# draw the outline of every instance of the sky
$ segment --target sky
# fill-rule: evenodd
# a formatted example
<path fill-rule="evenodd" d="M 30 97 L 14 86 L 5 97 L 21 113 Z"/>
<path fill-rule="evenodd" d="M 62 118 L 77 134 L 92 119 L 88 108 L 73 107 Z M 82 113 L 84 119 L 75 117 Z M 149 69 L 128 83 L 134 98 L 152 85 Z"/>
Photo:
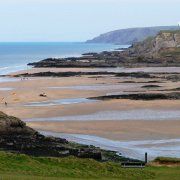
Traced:
<path fill-rule="evenodd" d="M 135 27 L 141 27 L 165 25 L 177 25 L 180 20 L 180 0 L 0 0 L 0 42 L 48 42 L 83 41 L 90 39 L 98 35 L 112 30 Z"/>

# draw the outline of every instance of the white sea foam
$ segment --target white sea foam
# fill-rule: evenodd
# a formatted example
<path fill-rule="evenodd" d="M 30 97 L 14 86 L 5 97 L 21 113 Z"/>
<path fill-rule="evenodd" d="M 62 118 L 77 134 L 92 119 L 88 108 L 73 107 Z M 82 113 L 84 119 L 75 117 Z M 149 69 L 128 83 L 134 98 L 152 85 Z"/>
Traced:
<path fill-rule="evenodd" d="M 7 75 L 7 74 L 22 70 L 27 69 L 27 65 L 25 64 L 21 64 L 23 65 L 16 65 L 12 66 L 0 67 L 0 75 Z"/>

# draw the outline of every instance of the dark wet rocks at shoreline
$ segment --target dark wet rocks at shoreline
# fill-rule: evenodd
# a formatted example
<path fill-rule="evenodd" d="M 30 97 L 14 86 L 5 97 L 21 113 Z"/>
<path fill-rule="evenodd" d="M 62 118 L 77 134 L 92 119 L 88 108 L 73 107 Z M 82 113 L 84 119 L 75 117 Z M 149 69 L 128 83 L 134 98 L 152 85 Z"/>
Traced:
<path fill-rule="evenodd" d="M 96 55 L 91 56 L 87 55 L 89 56 L 78 57 L 80 58 L 71 57 L 73 58 L 58 59 L 50 58 L 37 62 L 33 63 L 29 63 L 28 65 L 38 68 L 44 67 L 63 68 L 69 68 L 73 67 L 80 68 L 94 67 L 98 68 L 103 67 L 117 67 L 117 65 L 111 62 L 109 62 L 106 60 L 101 60 L 101 58 L 100 57 Z"/>
<path fill-rule="evenodd" d="M 133 84 L 137 83 L 138 84 L 139 83 L 144 84 L 157 83 L 165 83 L 162 81 L 155 81 L 151 80 L 153 81 L 123 81 L 118 83 L 120 83 L 124 84 L 122 83 L 127 84 L 125 83 L 129 84 Z"/>
<path fill-rule="evenodd" d="M 65 72 L 54 72 L 48 71 L 46 72 L 30 73 L 19 74 L 14 76 L 15 77 L 65 77 L 82 76 L 96 76 L 111 75 L 117 77 L 123 77 L 140 78 L 156 78 L 156 76 L 149 73 L 141 72 L 134 72 L 130 73 L 122 72 L 123 73 L 113 72 L 102 71 L 92 72 L 73 72 L 69 71 Z"/>
<path fill-rule="evenodd" d="M 132 48 L 131 48 L 122 52 L 118 51 L 95 53 L 91 53 L 87 55 L 86 54 L 81 57 L 76 58 L 76 57 L 67 58 L 61 59 L 63 58 L 50 58 L 36 62 L 27 64 L 36 68 L 45 68 L 49 67 L 50 68 L 103 68 L 124 67 L 174 67 L 179 67 L 180 65 L 179 59 L 178 61 L 173 60 L 173 58 L 167 57 L 156 57 L 154 58 L 150 57 L 146 57 L 142 55 L 139 55 L 133 52 L 132 54 Z"/>
<path fill-rule="evenodd" d="M 153 80 L 146 81 L 142 81 L 138 82 L 130 80 L 127 80 L 123 82 L 126 83 L 162 83 L 166 81 L 179 82 L 180 80 L 180 73 L 169 73 L 147 72 L 115 72 L 105 71 L 81 72 L 82 71 L 76 72 L 71 71 L 63 72 L 57 72 L 45 71 L 47 72 L 29 73 L 19 74 L 12 76 L 15 77 L 56 77 L 71 77 L 88 76 L 92 78 L 101 78 L 104 76 L 113 76 L 119 78 L 128 78 L 147 79 L 151 79 Z M 124 83 L 122 82 L 121 82 L 119 83 Z"/>
<path fill-rule="evenodd" d="M 73 72 L 69 71 L 65 72 L 55 72 L 47 71 L 47 72 L 31 73 L 32 74 L 27 73 L 15 75 L 14 77 L 71 77 L 75 76 L 90 75 L 111 75 L 114 73 L 108 72 Z"/>
<path fill-rule="evenodd" d="M 84 54 L 80 57 L 58 58 L 50 58 L 36 62 L 27 64 L 37 68 L 44 67 L 69 67 L 67 68 L 76 67 L 180 67 L 180 31 L 166 31 L 158 33 L 155 37 L 148 38 L 141 42 L 135 43 L 130 47 L 121 51 L 112 51 L 110 52 L 106 51 L 99 53 L 88 53 Z"/>
<path fill-rule="evenodd" d="M 146 85 L 141 87 L 142 88 L 148 88 L 146 89 L 151 88 L 159 88 L 163 86 L 155 85 Z"/>
<path fill-rule="evenodd" d="M 123 99 L 138 100 L 142 100 L 146 101 L 153 100 L 180 100 L 180 93 L 178 92 L 174 92 L 170 93 L 164 93 L 166 94 L 158 93 L 147 93 L 129 94 L 113 95 L 102 96 L 96 97 L 92 97 L 88 99 L 104 100 L 119 99 Z"/>

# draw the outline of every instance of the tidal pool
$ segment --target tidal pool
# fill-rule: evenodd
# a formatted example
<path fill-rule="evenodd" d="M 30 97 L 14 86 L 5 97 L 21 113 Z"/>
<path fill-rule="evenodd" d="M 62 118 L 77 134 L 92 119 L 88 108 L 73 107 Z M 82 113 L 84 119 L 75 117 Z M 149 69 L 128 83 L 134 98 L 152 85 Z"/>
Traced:
<path fill-rule="evenodd" d="M 33 107 L 31 106 L 38 107 L 51 106 L 62 105 L 75 104 L 82 103 L 95 102 L 98 100 L 92 100 L 84 98 L 70 98 L 68 99 L 63 99 L 53 100 L 38 102 L 31 102 L 24 105 L 25 106 L 29 106 Z"/>
<path fill-rule="evenodd" d="M 95 113 L 84 115 L 79 115 L 65 116 L 55 117 L 43 118 L 39 118 L 25 119 L 28 121 L 92 121 L 111 120 L 154 120 L 175 120 L 179 119 L 180 115 L 180 111 L 178 110 L 159 110 L 141 109 L 138 109 L 134 110 L 116 111 L 103 111 Z M 85 99 L 85 102 L 92 102 L 90 101 L 86 101 Z"/>
<path fill-rule="evenodd" d="M 0 88 L 0 91 L 10 91 L 14 89 L 15 88 Z"/>
<path fill-rule="evenodd" d="M 0 77 L 0 83 L 9 82 L 13 82 L 20 81 L 20 79 L 18 78 L 4 77 Z"/>
<path fill-rule="evenodd" d="M 131 90 L 132 88 L 138 90 L 140 90 L 141 85 L 143 85 L 139 83 L 137 84 L 101 84 L 91 85 L 87 85 L 71 86 L 64 86 L 60 87 L 62 86 L 56 87 L 48 87 L 48 89 L 67 89 L 82 90 L 98 90 L 96 91 L 100 90 L 98 91 L 107 90 L 121 90 L 121 92 L 128 89 Z M 139 89 L 137 89 L 138 87 Z"/>

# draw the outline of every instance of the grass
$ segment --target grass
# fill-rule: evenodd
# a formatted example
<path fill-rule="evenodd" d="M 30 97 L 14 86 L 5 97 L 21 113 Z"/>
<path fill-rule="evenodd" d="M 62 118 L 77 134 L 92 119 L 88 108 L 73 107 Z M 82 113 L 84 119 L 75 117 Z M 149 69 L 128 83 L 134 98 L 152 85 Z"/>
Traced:
<path fill-rule="evenodd" d="M 176 33 L 180 33 L 180 28 L 177 30 L 164 30 L 160 31 L 160 35 L 162 33 L 171 33 L 175 34 Z"/>
<path fill-rule="evenodd" d="M 47 180 L 52 179 L 76 179 L 74 178 L 83 179 L 121 179 L 125 180 L 148 179 L 180 179 L 180 167 L 153 167 L 149 166 L 143 169 L 135 169 L 121 168 L 119 164 L 107 162 L 103 163 L 90 159 L 80 159 L 75 157 L 57 158 L 37 157 L 33 157 L 25 155 L 15 154 L 10 153 L 0 152 L 0 179 L 7 179 L 20 180 L 38 179 L 42 180 L 47 179 Z"/>
<path fill-rule="evenodd" d="M 147 169 L 151 170 L 150 171 L 155 173 L 155 175 L 154 179 L 157 180 L 179 180 L 180 178 L 180 167 L 167 167 L 163 166 L 161 167 L 148 167 Z"/>

